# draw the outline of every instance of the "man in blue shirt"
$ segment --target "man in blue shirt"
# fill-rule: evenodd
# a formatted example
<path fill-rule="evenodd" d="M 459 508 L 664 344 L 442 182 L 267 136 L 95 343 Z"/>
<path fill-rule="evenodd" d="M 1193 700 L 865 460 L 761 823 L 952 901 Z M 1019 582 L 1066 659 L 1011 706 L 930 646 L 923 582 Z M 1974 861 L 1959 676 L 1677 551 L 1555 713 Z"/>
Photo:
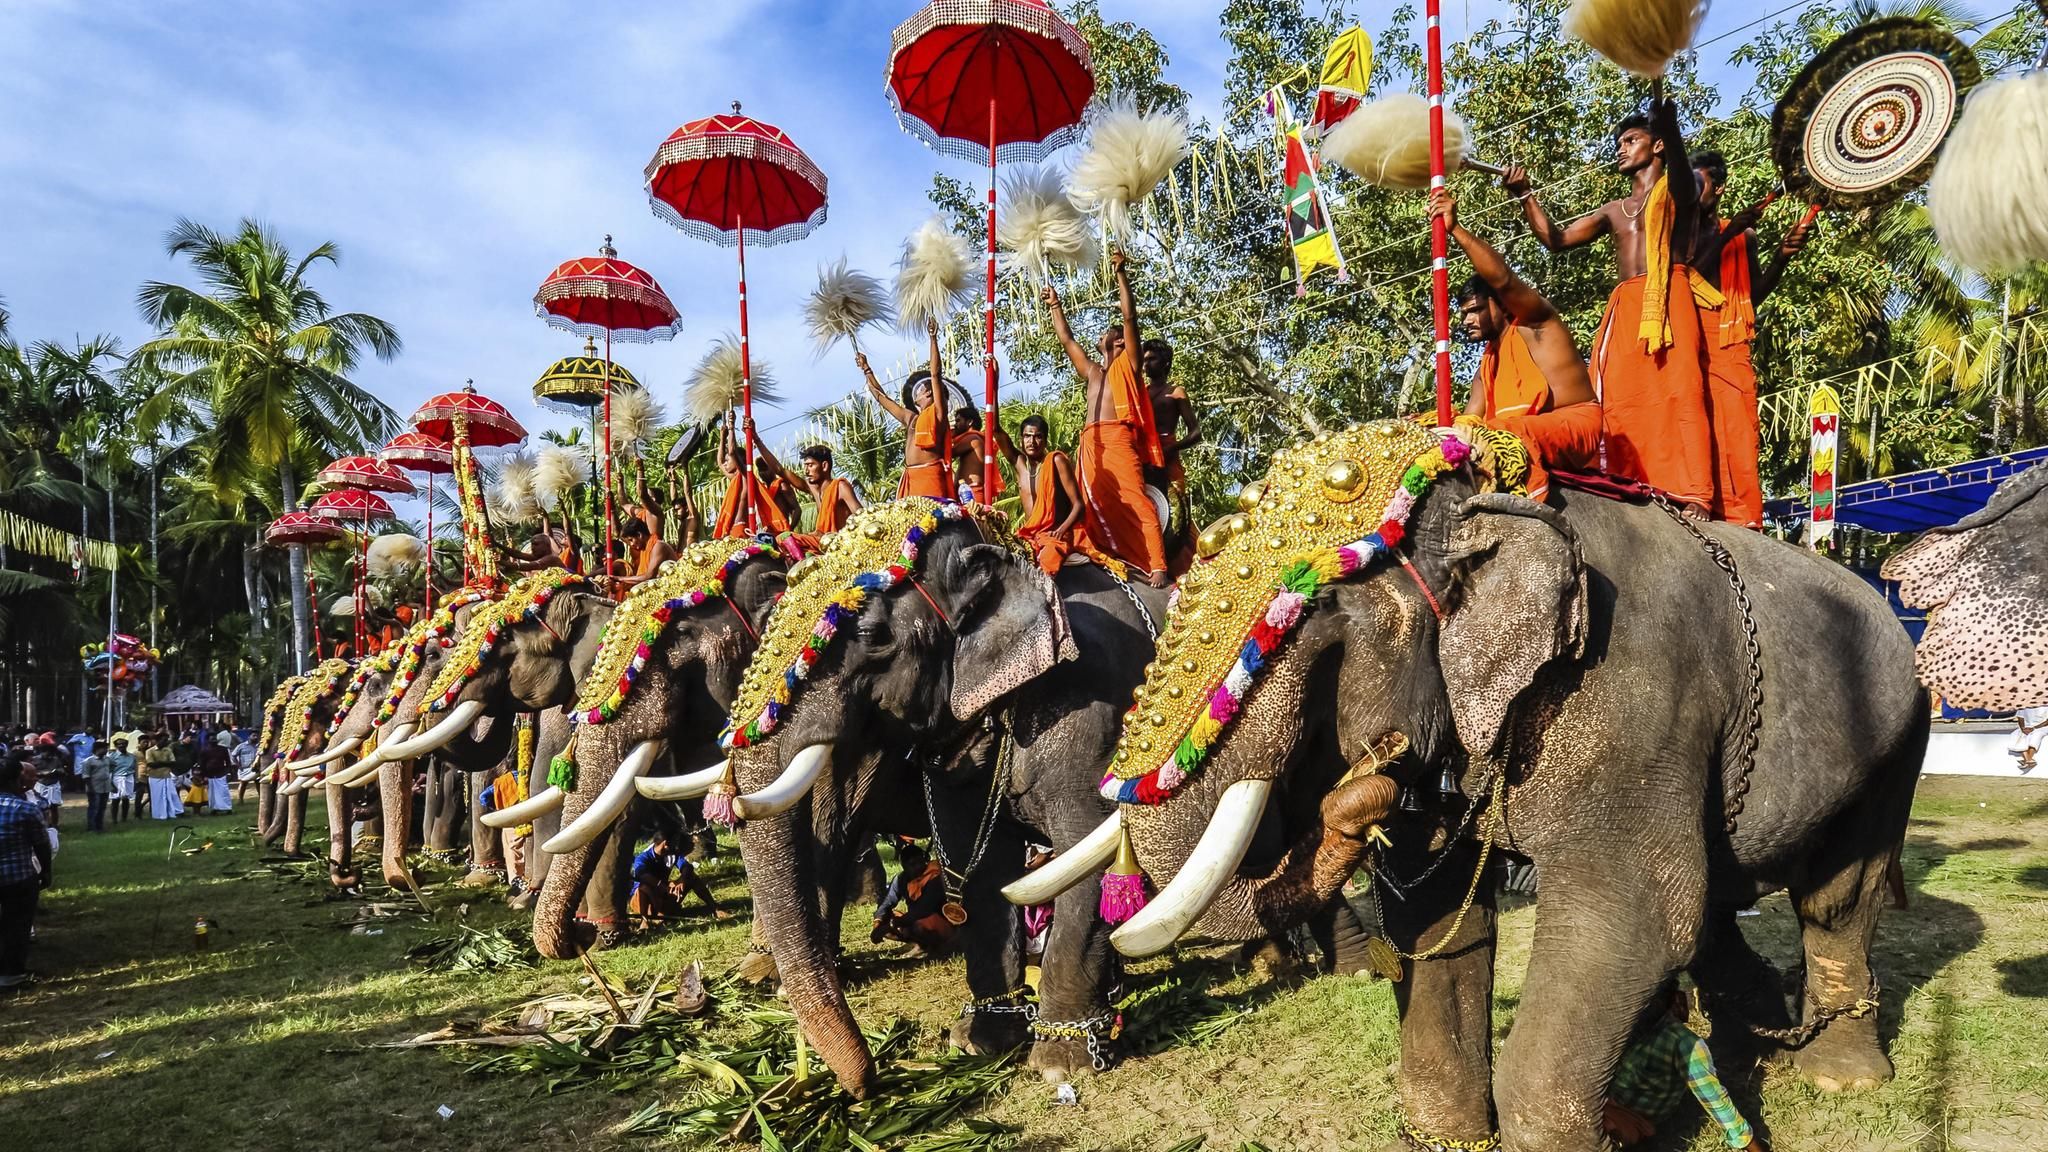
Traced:
<path fill-rule="evenodd" d="M 636 855 L 632 863 L 631 874 L 635 883 L 629 907 L 632 913 L 640 917 L 643 929 L 653 921 L 679 918 L 682 912 L 679 889 L 684 889 L 700 898 L 718 920 L 730 920 L 730 913 L 718 908 L 713 894 L 688 861 L 672 849 L 665 834 L 657 833 L 648 848 Z"/>
<path fill-rule="evenodd" d="M 38 807 L 24 796 L 36 784 L 36 770 L 31 760 L 12 754 L 0 761 L 0 990 L 15 987 L 28 981 L 26 963 L 32 928 L 41 889 L 47 886 L 50 877 L 51 851 L 49 836 Z"/>

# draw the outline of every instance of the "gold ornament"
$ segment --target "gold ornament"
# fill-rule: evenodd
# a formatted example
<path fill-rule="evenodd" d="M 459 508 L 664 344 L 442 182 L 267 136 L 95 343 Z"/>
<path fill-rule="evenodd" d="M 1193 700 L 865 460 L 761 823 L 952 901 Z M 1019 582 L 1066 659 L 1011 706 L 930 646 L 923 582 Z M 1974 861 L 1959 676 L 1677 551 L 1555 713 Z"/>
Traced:
<path fill-rule="evenodd" d="M 1398 982 L 1403 979 L 1404 969 L 1396 951 L 1387 940 L 1379 937 L 1369 937 L 1365 946 L 1368 966 L 1377 974 L 1392 982 Z"/>
<path fill-rule="evenodd" d="M 1239 507 L 1242 511 L 1249 512 L 1255 509 L 1259 505 L 1268 485 L 1268 481 L 1254 481 L 1243 486 L 1238 492 L 1237 499 Z"/>

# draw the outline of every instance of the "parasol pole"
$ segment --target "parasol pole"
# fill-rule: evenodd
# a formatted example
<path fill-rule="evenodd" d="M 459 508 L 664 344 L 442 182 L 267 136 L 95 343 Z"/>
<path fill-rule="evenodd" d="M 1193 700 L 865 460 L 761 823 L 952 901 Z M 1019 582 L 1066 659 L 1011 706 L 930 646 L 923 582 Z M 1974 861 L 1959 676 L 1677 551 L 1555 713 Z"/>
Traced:
<path fill-rule="evenodd" d="M 984 465 L 983 497 L 992 504 L 995 498 L 997 469 L 996 454 L 993 447 L 997 416 L 997 372 L 995 363 L 996 309 L 996 249 L 997 103 L 992 93 L 989 103 L 989 174 L 986 225 L 986 273 L 984 370 L 985 378 L 985 419 L 981 448 Z"/>
<path fill-rule="evenodd" d="M 611 354 L 612 330 L 608 324 L 605 329 L 605 353 L 602 410 L 603 425 L 601 450 L 603 455 L 601 482 L 603 486 L 603 524 L 604 547 L 602 571 L 608 576 L 612 575 L 614 519 L 612 481 L 611 422 Z"/>
<path fill-rule="evenodd" d="M 1447 228 L 1441 216 L 1432 216 L 1431 234 L 1432 299 L 1434 315 L 1434 349 L 1437 426 L 1450 427 L 1453 421 L 1450 350 Z M 1441 0 L 1426 0 L 1426 41 L 1430 147 L 1430 189 L 1434 191 L 1445 186 L 1442 43 L 1441 34 Z"/>
<path fill-rule="evenodd" d="M 367 555 L 369 514 L 367 504 L 362 515 L 359 533 L 359 554 L 354 593 L 355 611 L 355 620 L 353 632 L 356 654 L 359 658 L 364 655 L 368 636 L 366 621 L 367 595 Z"/>
<path fill-rule="evenodd" d="M 754 460 L 754 429 L 751 411 L 751 380 L 749 328 L 745 260 L 746 251 L 743 216 L 735 213 L 735 230 L 737 235 L 739 323 L 740 352 L 742 371 L 742 402 L 745 446 L 743 471 L 736 481 L 741 484 L 745 520 L 750 534 L 759 530 L 759 512 L 757 508 Z"/>
<path fill-rule="evenodd" d="M 432 613 L 433 589 L 433 564 L 434 524 L 433 519 L 434 473 L 430 471 L 427 476 L 426 555 L 424 570 L 422 620 L 426 619 Z"/>

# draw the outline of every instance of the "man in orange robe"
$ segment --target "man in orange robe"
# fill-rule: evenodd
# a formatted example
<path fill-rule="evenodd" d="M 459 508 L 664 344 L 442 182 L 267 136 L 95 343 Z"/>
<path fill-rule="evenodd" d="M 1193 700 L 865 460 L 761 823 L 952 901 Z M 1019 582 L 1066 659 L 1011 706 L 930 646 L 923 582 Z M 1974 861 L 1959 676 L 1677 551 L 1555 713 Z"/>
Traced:
<path fill-rule="evenodd" d="M 1006 491 L 999 467 L 994 473 L 995 486 L 992 493 L 984 490 L 984 483 L 987 476 L 982 414 L 970 405 L 963 405 L 955 408 L 951 427 L 956 476 L 960 485 L 967 489 L 974 502 L 991 505 Z"/>
<path fill-rule="evenodd" d="M 812 534 L 820 537 L 838 531 L 852 514 L 862 508 L 862 503 L 852 484 L 846 479 L 833 476 L 833 456 L 830 447 L 816 443 L 800 451 L 802 478 L 816 505 Z"/>
<path fill-rule="evenodd" d="M 1469 336 L 1485 343 L 1485 352 L 1465 410 L 1493 427 L 1513 432 L 1531 451 L 1530 497 L 1542 502 L 1548 492 L 1548 468 L 1585 471 L 1597 463 L 1603 415 L 1571 332 L 1545 297 L 1514 273 L 1500 252 L 1459 224 L 1455 199 L 1446 188 L 1431 193 L 1430 212 L 1445 221 L 1449 235 L 1461 246 L 1475 270 L 1460 296 L 1462 322 Z"/>
<path fill-rule="evenodd" d="M 1528 175 L 1519 165 L 1508 168 L 1502 183 L 1522 201 L 1525 218 L 1538 241 L 1553 252 L 1579 247 L 1613 234 L 1620 282 L 1614 289 L 1594 341 L 1593 385 L 1603 411 L 1602 468 L 1663 490 L 1693 515 L 1705 517 L 1712 505 L 1715 476 L 1700 316 L 1694 301 L 1694 276 L 1683 262 L 1693 250 L 1697 224 L 1697 188 L 1686 160 L 1674 103 L 1662 99 L 1651 103 L 1651 115 L 1624 118 L 1615 134 L 1617 168 L 1634 182 L 1632 194 L 1561 226 L 1551 221 L 1530 190 Z M 1701 282 L 1712 300 L 1719 295 Z"/>
<path fill-rule="evenodd" d="M 1088 420 L 1080 439 L 1079 485 L 1085 510 L 1086 533 L 1093 546 L 1141 571 L 1151 586 L 1166 587 L 1167 567 L 1161 520 L 1144 481 L 1144 468 L 1164 469 L 1165 461 L 1148 393 L 1141 380 L 1138 361 L 1139 329 L 1123 250 L 1112 253 L 1123 323 L 1105 330 L 1098 347 L 1104 363 L 1098 364 L 1073 336 L 1056 290 L 1049 285 L 1043 290 L 1056 331 L 1071 360 L 1084 379 Z"/>
<path fill-rule="evenodd" d="M 757 529 L 778 535 L 790 531 L 790 522 L 777 491 L 784 483 L 781 477 L 761 466 L 773 458 L 763 455 L 756 458 L 756 473 L 747 474 L 745 458 L 728 428 L 721 435 L 719 462 L 722 472 L 728 477 L 728 485 L 714 529 L 714 538 L 742 538 L 752 535 L 747 522 L 747 505 L 749 493 Z M 747 432 L 752 437 L 752 427 Z"/>
<path fill-rule="evenodd" d="M 1030 415 L 1021 423 L 1017 444 L 1013 444 L 998 422 L 993 430 L 996 443 L 1017 475 L 1020 488 L 1021 518 L 1016 531 L 1047 575 L 1056 576 L 1075 546 L 1074 536 L 1084 510 L 1072 462 L 1065 453 L 1050 450 L 1049 424 L 1043 416 Z"/>
<path fill-rule="evenodd" d="M 1171 381 L 1174 352 L 1169 342 L 1156 337 L 1144 340 L 1140 346 L 1140 365 L 1147 382 L 1147 392 L 1155 417 L 1156 430 L 1165 464 L 1163 469 L 1146 477 L 1166 498 L 1168 518 L 1162 529 L 1169 559 L 1169 574 L 1176 578 L 1192 566 L 1195 556 L 1195 529 L 1182 454 L 1201 444 L 1203 437 L 1199 419 L 1186 392 Z"/>
<path fill-rule="evenodd" d="M 952 474 L 952 425 L 947 416 L 945 401 L 953 389 L 940 372 L 939 349 L 936 324 L 928 324 L 930 368 L 911 375 L 906 387 L 911 407 L 887 395 L 874 375 L 864 354 L 857 353 L 855 358 L 869 390 L 879 405 L 906 428 L 905 466 L 897 497 L 922 496 L 939 500 L 957 500 L 959 496 Z"/>
<path fill-rule="evenodd" d="M 1758 266 L 1754 226 L 1764 205 L 1741 212 L 1733 221 L 1718 217 L 1718 208 L 1727 183 L 1727 165 L 1720 153 L 1708 151 L 1691 158 L 1700 191 L 1699 248 L 1691 264 L 1719 290 L 1724 300 L 1717 309 L 1702 311 L 1717 480 L 1713 518 L 1761 529 L 1764 503 L 1759 471 L 1759 436 L 1756 380 L 1751 355 L 1757 309 L 1777 285 L 1790 259 L 1804 247 L 1811 221 L 1805 219 L 1787 234 L 1770 266 Z"/>

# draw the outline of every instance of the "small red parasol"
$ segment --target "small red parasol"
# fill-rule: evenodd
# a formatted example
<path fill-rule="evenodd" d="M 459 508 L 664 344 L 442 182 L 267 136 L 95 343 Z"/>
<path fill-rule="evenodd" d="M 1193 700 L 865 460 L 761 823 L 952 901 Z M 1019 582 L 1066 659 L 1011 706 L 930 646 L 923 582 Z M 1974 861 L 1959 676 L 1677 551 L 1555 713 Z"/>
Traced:
<path fill-rule="evenodd" d="M 996 165 L 999 160 L 1040 162 L 1079 135 L 1082 113 L 1096 92 L 1091 55 L 1083 36 L 1043 0 L 934 0 L 894 30 L 885 88 L 900 125 L 937 152 L 988 163 L 985 325 L 985 400 L 988 421 L 996 419 L 995 310 L 996 258 Z M 992 492 L 996 473 L 995 453 L 985 453 L 985 485 Z"/>
<path fill-rule="evenodd" d="M 300 510 L 285 513 L 269 524 L 264 531 L 265 543 L 277 546 L 310 545 L 333 541 L 345 535 L 345 529 L 330 520 L 318 517 L 308 511 Z"/>
<path fill-rule="evenodd" d="M 752 396 L 746 262 L 747 242 L 770 245 L 803 239 L 826 220 L 828 182 L 820 169 L 779 127 L 742 115 L 739 102 L 732 103 L 732 113 L 684 123 L 663 142 L 644 171 L 649 203 L 655 214 L 697 239 L 737 248 L 742 407 L 750 430 Z M 745 445 L 746 471 L 751 476 L 755 445 L 750 431 Z M 745 514 L 750 527 L 758 524 L 758 512 L 749 504 Z M 744 489 L 751 501 L 752 485 Z"/>
<path fill-rule="evenodd" d="M 452 473 L 454 467 L 452 446 L 447 440 L 421 432 L 414 431 L 399 434 L 379 452 L 378 457 L 381 461 L 409 471 L 424 473 L 430 476 Z"/>
<path fill-rule="evenodd" d="M 468 447 L 497 447 L 517 444 L 525 440 L 527 434 L 523 427 L 502 404 L 477 393 L 471 381 L 461 391 L 445 393 L 430 398 L 412 415 L 411 422 L 416 431 L 451 444 L 456 440 L 457 416 L 462 417 Z"/>
<path fill-rule="evenodd" d="M 317 478 L 321 484 L 337 488 L 350 488 L 409 496 L 415 494 L 416 489 L 412 482 L 395 466 L 375 457 L 363 456 L 345 456 L 334 461 L 320 471 Z"/>
<path fill-rule="evenodd" d="M 310 509 L 312 515 L 326 519 L 339 521 L 393 519 L 395 515 L 389 504 L 377 493 L 350 488 L 343 488 L 324 493 L 313 504 Z"/>

